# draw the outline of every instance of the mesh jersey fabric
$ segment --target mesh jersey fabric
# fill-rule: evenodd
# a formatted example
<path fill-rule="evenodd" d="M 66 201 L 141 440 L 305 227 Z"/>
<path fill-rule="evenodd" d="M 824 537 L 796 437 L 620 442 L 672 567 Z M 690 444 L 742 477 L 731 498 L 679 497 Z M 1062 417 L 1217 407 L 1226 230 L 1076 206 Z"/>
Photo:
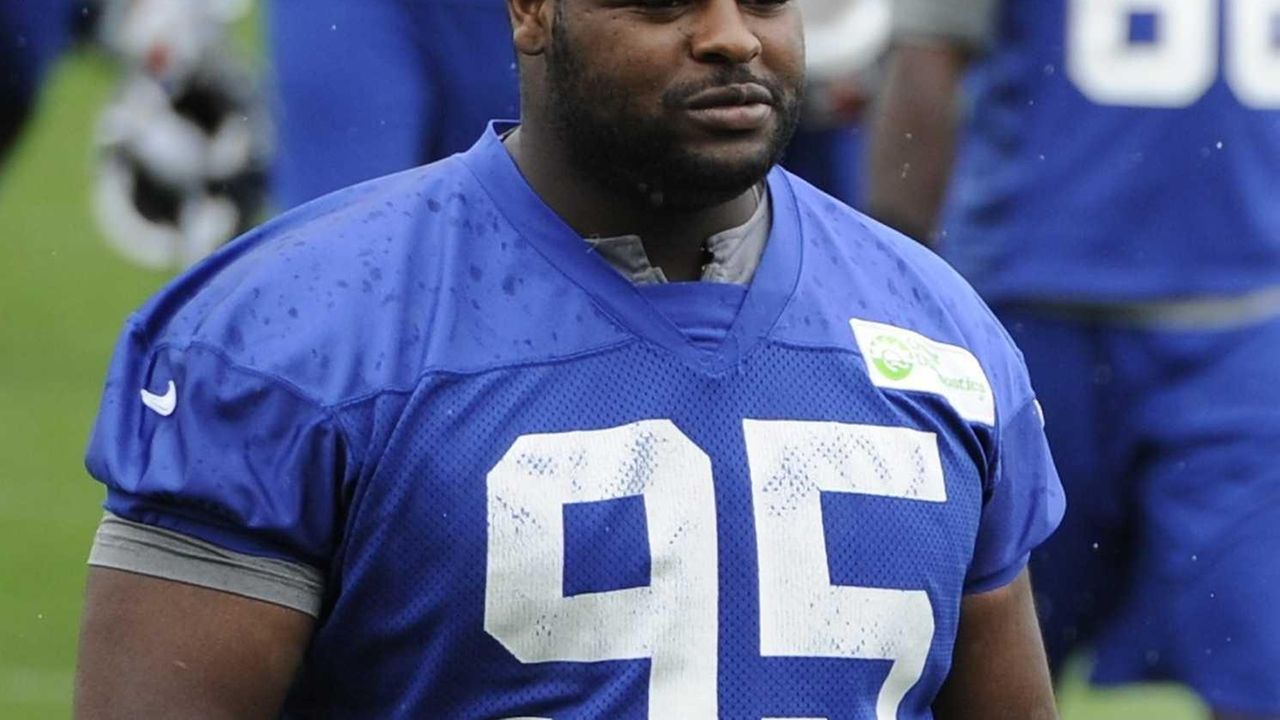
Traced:
<path fill-rule="evenodd" d="M 339 192 L 291 212 L 230 245 L 170 285 L 129 321 L 112 365 L 86 464 L 108 488 L 107 509 L 127 519 L 181 532 L 234 550 L 314 565 L 327 575 L 321 618 L 285 715 L 471 718 L 786 717 L 873 718 L 879 701 L 898 705 L 901 718 L 924 718 L 949 666 L 961 597 L 1009 582 L 1062 516 L 1062 499 L 1021 357 L 973 292 L 934 256 L 778 169 L 768 176 L 775 220 L 763 261 L 748 289 L 684 282 L 650 289 L 632 286 L 532 194 L 492 127 L 467 154 Z M 918 348 L 887 367 L 902 388 L 873 375 L 850 318 L 875 322 Z M 911 388 L 949 353 L 974 360 L 981 381 Z M 177 403 L 166 417 L 139 403 L 140 389 L 161 393 L 172 380 Z M 957 392 L 981 395 L 991 416 L 973 420 Z"/>
<path fill-rule="evenodd" d="M 1280 88 L 1275 71 L 1275 8 L 1211 0 L 1182 3 L 1093 3 L 1086 0 L 1002 2 L 995 41 L 968 78 L 972 111 L 941 226 L 943 255 L 993 304 L 1024 300 L 1110 303 L 1235 294 L 1280 285 L 1280 204 L 1273 199 L 1280 182 Z"/>

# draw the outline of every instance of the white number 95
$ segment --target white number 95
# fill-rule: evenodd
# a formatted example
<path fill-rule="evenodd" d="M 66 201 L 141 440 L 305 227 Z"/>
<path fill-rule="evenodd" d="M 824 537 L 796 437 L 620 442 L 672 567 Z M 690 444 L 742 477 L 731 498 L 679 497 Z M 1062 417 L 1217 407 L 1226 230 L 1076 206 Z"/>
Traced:
<path fill-rule="evenodd" d="M 707 720 L 717 718 L 718 605 L 717 520 L 711 459 L 669 420 L 649 420 L 611 429 L 521 436 L 488 475 L 488 554 L 484 629 L 523 663 L 649 659 L 649 718 Z M 876 720 L 895 720 L 902 699 L 922 675 L 934 634 L 933 608 L 926 591 L 834 586 L 829 577 L 820 492 L 858 493 L 938 503 L 947 499 L 935 435 L 905 428 L 818 422 L 745 420 L 743 430 L 749 461 L 759 562 L 761 655 L 889 660 L 894 661 L 878 695 Z M 649 586 L 564 596 L 564 505 L 642 496 L 652 565 Z"/>

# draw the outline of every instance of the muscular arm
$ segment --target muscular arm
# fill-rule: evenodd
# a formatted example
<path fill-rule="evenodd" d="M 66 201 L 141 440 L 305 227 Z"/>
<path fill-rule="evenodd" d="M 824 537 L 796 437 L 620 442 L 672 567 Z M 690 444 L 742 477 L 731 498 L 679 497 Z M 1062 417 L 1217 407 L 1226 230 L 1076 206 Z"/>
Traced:
<path fill-rule="evenodd" d="M 923 242 L 927 242 L 935 227 L 948 183 L 955 151 L 958 122 L 958 91 L 968 59 L 968 52 L 941 39 L 936 41 L 912 41 L 895 45 L 889 56 L 885 83 L 873 116 L 868 169 L 868 210 L 874 217 Z"/>
<path fill-rule="evenodd" d="M 75 686 L 75 718 L 83 719 L 170 717 L 199 718 L 265 718 L 277 716 L 289 686 L 299 666 L 312 630 L 313 620 L 301 612 L 223 592 L 106 568 L 90 567 Z"/>
<path fill-rule="evenodd" d="M 967 596 L 963 601 L 951 673 L 934 703 L 935 717 L 939 720 L 1055 720 L 1057 716 L 1050 677 L 1033 604 L 1028 574 L 1025 569 L 1014 582 L 993 591 Z"/>

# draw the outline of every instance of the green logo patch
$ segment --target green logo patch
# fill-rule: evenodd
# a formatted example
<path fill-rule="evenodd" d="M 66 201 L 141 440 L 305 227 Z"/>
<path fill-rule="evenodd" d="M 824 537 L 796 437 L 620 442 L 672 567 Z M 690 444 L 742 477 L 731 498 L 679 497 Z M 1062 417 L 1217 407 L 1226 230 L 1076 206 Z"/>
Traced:
<path fill-rule="evenodd" d="M 902 327 L 854 318 L 850 318 L 850 325 L 863 358 L 869 379 L 877 386 L 897 390 L 934 393 L 943 397 L 966 419 L 994 425 L 994 401 L 988 379 L 975 355 L 964 347 L 940 342 Z"/>
<path fill-rule="evenodd" d="M 882 375 L 888 379 L 896 381 L 904 379 L 909 376 L 915 367 L 914 354 L 911 348 L 907 344 L 896 338 L 888 335 L 880 335 L 873 340 L 869 350 L 873 365 Z"/>

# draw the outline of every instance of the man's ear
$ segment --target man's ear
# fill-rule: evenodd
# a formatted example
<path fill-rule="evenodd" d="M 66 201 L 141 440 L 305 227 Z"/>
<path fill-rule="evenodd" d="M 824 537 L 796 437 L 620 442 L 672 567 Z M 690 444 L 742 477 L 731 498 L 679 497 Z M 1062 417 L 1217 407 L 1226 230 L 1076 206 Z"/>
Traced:
<path fill-rule="evenodd" d="M 549 43 L 554 13 L 554 3 L 565 0 L 507 0 L 507 6 L 513 28 L 513 42 L 518 53 L 531 56 L 542 55 Z"/>

